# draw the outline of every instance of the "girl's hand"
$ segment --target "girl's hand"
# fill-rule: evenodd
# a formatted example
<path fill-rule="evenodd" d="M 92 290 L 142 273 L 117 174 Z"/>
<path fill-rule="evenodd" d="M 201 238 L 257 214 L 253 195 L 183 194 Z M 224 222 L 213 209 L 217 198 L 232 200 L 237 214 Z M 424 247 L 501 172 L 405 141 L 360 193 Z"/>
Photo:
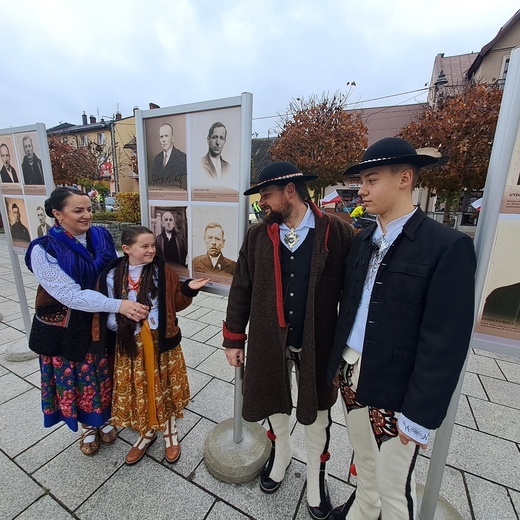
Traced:
<path fill-rule="evenodd" d="M 199 290 L 207 284 L 210 280 L 210 278 L 205 279 L 201 278 L 197 278 L 199 279 L 191 279 L 188 285 L 192 290 Z"/>

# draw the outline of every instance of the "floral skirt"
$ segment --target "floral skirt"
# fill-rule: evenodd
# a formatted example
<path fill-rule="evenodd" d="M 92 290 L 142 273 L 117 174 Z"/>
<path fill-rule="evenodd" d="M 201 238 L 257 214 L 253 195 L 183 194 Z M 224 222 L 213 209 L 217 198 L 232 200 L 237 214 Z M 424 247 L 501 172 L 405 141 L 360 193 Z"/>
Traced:
<path fill-rule="evenodd" d="M 184 409 L 190 401 L 190 393 L 186 366 L 182 350 L 180 345 L 157 356 L 157 331 L 150 331 L 143 328 L 136 337 L 137 349 L 137 354 L 133 360 L 129 355 L 116 353 L 114 375 L 114 388 L 112 410 L 112 424 L 122 427 L 129 427 L 144 435 L 149 429 L 164 430 L 166 421 L 172 417 L 182 418 Z M 151 333 L 149 342 L 145 337 Z"/>
<path fill-rule="evenodd" d="M 111 401 L 112 385 L 107 358 L 87 353 L 84 360 L 80 362 L 70 361 L 61 356 L 40 356 L 42 408 L 44 415 L 44 426 L 49 427 L 53 426 L 63 420 L 71 430 L 78 431 L 78 423 L 99 427 L 103 425 L 111 416 Z"/>

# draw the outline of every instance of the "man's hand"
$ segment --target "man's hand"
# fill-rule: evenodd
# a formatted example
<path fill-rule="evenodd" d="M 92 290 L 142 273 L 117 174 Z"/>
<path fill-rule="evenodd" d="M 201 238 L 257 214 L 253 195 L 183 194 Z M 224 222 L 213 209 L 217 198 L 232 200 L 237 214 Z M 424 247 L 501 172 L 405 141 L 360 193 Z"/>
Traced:
<path fill-rule="evenodd" d="M 407 445 L 410 442 L 414 443 L 420 446 L 422 450 L 426 450 L 428 446 L 428 444 L 422 444 L 416 441 L 410 437 L 406 434 L 398 427 L 398 433 L 400 440 L 403 445 Z"/>
<path fill-rule="evenodd" d="M 229 364 L 232 366 L 237 367 L 243 365 L 245 357 L 244 356 L 244 349 L 229 348 L 225 348 L 225 354 Z"/>

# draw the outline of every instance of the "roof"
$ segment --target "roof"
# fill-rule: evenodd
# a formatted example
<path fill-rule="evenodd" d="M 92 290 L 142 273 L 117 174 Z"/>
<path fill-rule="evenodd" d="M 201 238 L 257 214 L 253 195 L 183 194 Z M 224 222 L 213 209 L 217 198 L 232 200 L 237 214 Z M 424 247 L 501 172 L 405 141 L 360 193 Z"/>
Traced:
<path fill-rule="evenodd" d="M 446 78 L 447 82 L 446 86 L 459 86 L 463 84 L 468 71 L 477 58 L 478 53 L 469 53 L 453 56 L 444 56 L 444 54 L 438 54 L 435 60 L 431 83 L 432 87 L 437 80 L 440 73 L 443 72 Z"/>
<path fill-rule="evenodd" d="M 483 47 L 472 64 L 467 73 L 467 77 L 470 78 L 476 73 L 485 57 L 488 55 L 498 41 L 508 32 L 513 28 L 520 19 L 520 10 L 518 10 L 506 23 L 498 32 L 496 36 L 487 44 Z"/>
<path fill-rule="evenodd" d="M 376 107 L 351 110 L 354 112 L 360 112 L 367 129 L 368 146 L 381 139 L 387 137 L 393 137 L 403 128 L 418 117 L 427 107 L 427 103 L 419 103 L 417 104 L 403 105 Z"/>

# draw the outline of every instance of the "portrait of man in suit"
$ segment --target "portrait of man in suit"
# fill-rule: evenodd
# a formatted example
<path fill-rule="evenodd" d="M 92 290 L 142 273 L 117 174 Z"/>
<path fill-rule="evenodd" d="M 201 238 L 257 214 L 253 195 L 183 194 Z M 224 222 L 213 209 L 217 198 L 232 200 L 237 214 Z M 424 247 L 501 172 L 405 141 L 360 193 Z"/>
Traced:
<path fill-rule="evenodd" d="M 11 226 L 11 234 L 13 241 L 30 242 L 30 236 L 29 232 L 27 228 L 21 221 L 21 213 L 19 208 L 17 204 L 13 203 L 11 207 L 11 211 L 14 218 L 14 222 Z"/>
<path fill-rule="evenodd" d="M 225 178 L 229 174 L 230 166 L 228 162 L 222 158 L 222 154 L 227 138 L 227 130 L 223 123 L 219 122 L 213 123 L 209 129 L 207 138 L 208 150 L 207 154 L 201 158 L 201 165 L 203 170 L 207 173 L 208 177 L 218 182 Z"/>
<path fill-rule="evenodd" d="M 47 222 L 44 208 L 41 206 L 36 207 L 36 211 L 39 223 L 37 230 L 37 232 L 38 238 L 47 234 L 51 227 Z"/>
<path fill-rule="evenodd" d="M 206 254 L 198 256 L 193 259 L 193 269 L 195 272 L 208 273 L 215 273 L 233 275 L 236 267 L 236 262 L 227 258 L 222 254 L 222 250 L 225 244 L 224 228 L 218 222 L 210 222 L 205 227 L 203 239 L 206 247 Z"/>
<path fill-rule="evenodd" d="M 176 228 L 176 222 L 174 214 L 169 211 L 165 211 L 161 217 L 161 232 L 156 238 L 156 246 L 158 251 L 162 256 L 166 262 L 180 265 L 184 267 L 186 266 L 187 244 L 185 237 Z"/>
<path fill-rule="evenodd" d="M 3 143 L 0 146 L 0 156 L 4 165 L 0 171 L 2 183 L 18 183 L 19 181 L 17 174 L 15 170 L 12 166 L 10 162 L 10 152 L 8 146 Z"/>
<path fill-rule="evenodd" d="M 42 163 L 40 159 L 35 155 L 32 139 L 30 136 L 26 135 L 23 139 L 23 147 L 25 155 L 22 163 L 22 167 L 25 184 L 30 185 L 43 185 L 44 181 Z"/>
<path fill-rule="evenodd" d="M 187 190 L 187 167 L 186 154 L 174 147 L 174 131 L 172 126 L 168 123 L 164 123 L 160 125 L 159 136 L 162 151 L 155 157 L 152 169 L 151 186 L 162 185 L 179 188 Z"/>

